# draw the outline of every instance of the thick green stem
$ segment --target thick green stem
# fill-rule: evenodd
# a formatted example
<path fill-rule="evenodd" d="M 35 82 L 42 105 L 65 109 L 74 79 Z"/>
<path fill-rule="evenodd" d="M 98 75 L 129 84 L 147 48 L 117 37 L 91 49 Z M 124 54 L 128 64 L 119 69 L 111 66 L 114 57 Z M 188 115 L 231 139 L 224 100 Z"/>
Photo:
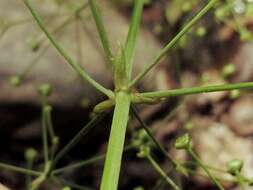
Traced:
<path fill-rule="evenodd" d="M 109 142 L 107 151 L 105 163 L 100 190 L 117 190 L 120 171 L 122 155 L 123 151 L 125 136 L 130 106 L 130 95 L 124 92 L 118 92 L 116 95 L 116 102 L 115 106 L 113 119 Z"/>
<path fill-rule="evenodd" d="M 249 89 L 253 88 L 253 82 L 245 82 L 243 83 L 237 83 L 231 84 L 217 85 L 197 87 L 186 88 L 176 89 L 161 91 L 153 92 L 141 93 L 140 96 L 146 98 L 164 98 L 176 96 L 190 95 L 193 94 L 205 93 L 221 91 L 225 91 L 239 89 Z"/>
<path fill-rule="evenodd" d="M 218 0 L 210 0 L 208 4 L 202 9 L 201 9 L 199 13 L 194 16 L 192 20 L 188 22 L 178 34 L 161 50 L 153 60 L 151 63 L 145 66 L 143 71 L 129 84 L 130 87 L 135 85 L 137 83 L 144 78 L 144 77 L 153 67 L 157 65 L 162 58 L 176 45 L 181 38 L 182 37 L 192 28 L 194 24 L 204 16 L 214 5 Z"/>
<path fill-rule="evenodd" d="M 98 83 L 88 75 L 86 71 L 77 63 L 73 60 L 65 50 L 55 39 L 45 26 L 41 18 L 35 10 L 32 5 L 30 1 L 31 0 L 24 0 L 24 2 L 27 7 L 36 21 L 38 25 L 45 34 L 49 40 L 52 44 L 57 50 L 64 58 L 67 62 L 83 79 L 89 83 L 98 90 L 106 95 L 111 98 L 115 95 L 113 93 L 111 90 L 107 89 Z"/>

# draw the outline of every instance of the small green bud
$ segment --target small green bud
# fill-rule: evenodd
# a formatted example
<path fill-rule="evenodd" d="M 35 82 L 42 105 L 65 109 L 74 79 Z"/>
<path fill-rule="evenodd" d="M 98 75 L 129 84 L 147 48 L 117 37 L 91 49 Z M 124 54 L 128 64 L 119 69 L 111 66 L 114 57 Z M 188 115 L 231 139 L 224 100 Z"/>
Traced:
<path fill-rule="evenodd" d="M 184 128 L 187 130 L 190 130 L 194 128 L 194 124 L 190 121 L 189 121 L 185 124 Z"/>
<path fill-rule="evenodd" d="M 178 138 L 177 139 L 175 143 L 175 148 L 178 149 L 187 149 L 191 148 L 191 139 L 189 135 L 190 134 L 186 134 Z"/>
<path fill-rule="evenodd" d="M 241 170 L 243 166 L 243 161 L 238 159 L 232 159 L 234 160 L 230 160 L 227 164 L 227 168 L 229 173 L 233 175 L 235 175 L 240 172 L 241 172 Z"/>
<path fill-rule="evenodd" d="M 227 64 L 223 67 L 222 72 L 222 76 L 225 78 L 229 77 L 235 73 L 236 69 L 235 65 L 231 63 L 228 63 L 230 64 Z"/>
<path fill-rule="evenodd" d="M 27 161 L 32 161 L 37 157 L 38 153 L 35 149 L 31 148 L 28 148 L 25 152 L 25 157 Z"/>
<path fill-rule="evenodd" d="M 242 29 L 239 31 L 240 35 L 240 39 L 243 41 L 249 41 L 253 39 L 253 35 L 252 34 L 248 29 L 244 28 L 245 29 Z"/>
<path fill-rule="evenodd" d="M 138 148 L 139 147 L 142 145 L 146 144 L 150 141 L 149 140 L 148 136 L 145 130 L 143 129 L 142 129 L 138 130 L 138 131 L 134 133 L 134 136 L 132 142 L 133 146 Z"/>
<path fill-rule="evenodd" d="M 207 32 L 205 27 L 201 26 L 202 27 L 198 27 L 196 31 L 196 35 L 200 37 L 201 37 L 205 36 Z"/>
<path fill-rule="evenodd" d="M 49 84 L 44 84 L 39 87 L 39 91 L 40 95 L 47 97 L 51 94 L 52 90 L 52 86 Z"/>
<path fill-rule="evenodd" d="M 52 110 L 52 106 L 50 105 L 46 105 L 44 108 L 47 113 L 50 113 Z"/>
<path fill-rule="evenodd" d="M 141 146 L 139 151 L 137 155 L 139 158 L 143 158 L 147 157 L 150 153 L 150 147 L 146 146 Z"/>
<path fill-rule="evenodd" d="M 13 76 L 9 78 L 9 82 L 12 86 L 16 87 L 20 85 L 22 80 L 21 80 L 20 76 Z"/>
<path fill-rule="evenodd" d="M 52 144 L 54 145 L 58 145 L 59 143 L 59 137 L 57 136 L 53 138 L 53 140 Z"/>
<path fill-rule="evenodd" d="M 191 10 L 192 10 L 192 3 L 188 1 L 189 2 L 185 1 L 182 6 L 182 10 L 185 12 L 187 12 Z"/>
<path fill-rule="evenodd" d="M 33 38 L 29 38 L 28 40 L 28 44 L 33 52 L 37 52 L 35 51 L 39 50 L 40 46 L 40 43 L 36 40 Z"/>
<path fill-rule="evenodd" d="M 139 187 L 136 187 L 132 190 L 143 190 L 145 189 L 141 186 L 137 186 Z"/>
<path fill-rule="evenodd" d="M 233 90 L 231 91 L 229 96 L 231 99 L 235 99 L 240 97 L 241 93 L 242 92 L 238 89 Z"/>
<path fill-rule="evenodd" d="M 91 102 L 90 101 L 89 99 L 85 97 L 85 98 L 82 99 L 80 103 L 80 105 L 81 107 L 86 109 L 87 108 L 89 107 Z"/>
<path fill-rule="evenodd" d="M 216 9 L 215 13 L 214 13 L 216 18 L 220 20 L 225 20 L 228 15 L 228 13 L 227 8 L 223 7 Z"/>
<path fill-rule="evenodd" d="M 63 190 L 71 190 L 71 188 L 67 186 L 63 188 L 61 189 Z"/>

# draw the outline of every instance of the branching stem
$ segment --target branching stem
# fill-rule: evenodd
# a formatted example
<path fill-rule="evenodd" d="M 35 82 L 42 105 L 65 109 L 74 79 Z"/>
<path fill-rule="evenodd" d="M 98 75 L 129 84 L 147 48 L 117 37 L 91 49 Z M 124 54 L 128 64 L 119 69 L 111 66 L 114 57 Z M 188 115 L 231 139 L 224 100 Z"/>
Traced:
<path fill-rule="evenodd" d="M 77 63 L 73 60 L 65 50 L 55 39 L 48 30 L 44 24 L 41 18 L 35 10 L 32 5 L 30 1 L 31 0 L 24 0 L 25 4 L 30 11 L 32 15 L 41 29 L 45 34 L 52 44 L 57 50 L 64 58 L 67 62 L 83 79 L 89 83 L 98 90 L 106 95 L 110 98 L 113 98 L 114 96 L 113 92 L 111 90 L 107 89 L 101 85 L 89 76 L 85 70 Z"/>
<path fill-rule="evenodd" d="M 177 35 L 160 51 L 155 57 L 151 63 L 145 66 L 143 71 L 138 75 L 137 76 L 134 80 L 130 82 L 129 86 L 131 87 L 133 86 L 143 79 L 146 74 L 154 67 L 158 64 L 161 59 L 176 45 L 181 38 L 182 37 L 192 28 L 194 24 L 202 18 L 214 5 L 218 0 L 210 0 L 207 5 L 203 8 L 193 17 L 191 21 L 189 21 Z"/>

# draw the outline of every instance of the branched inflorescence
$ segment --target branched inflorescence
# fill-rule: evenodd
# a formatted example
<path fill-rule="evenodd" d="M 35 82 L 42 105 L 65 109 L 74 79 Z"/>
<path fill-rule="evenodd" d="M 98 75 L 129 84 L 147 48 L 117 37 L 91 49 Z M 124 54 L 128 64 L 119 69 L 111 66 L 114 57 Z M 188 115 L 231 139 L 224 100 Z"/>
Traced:
<path fill-rule="evenodd" d="M 215 6 L 218 0 L 209 0 L 207 4 L 192 18 L 164 48 L 159 51 L 149 64 L 145 65 L 143 70 L 132 80 L 132 71 L 134 60 L 134 56 L 136 41 L 140 25 L 142 12 L 145 0 L 135 0 L 133 14 L 127 38 L 125 44 L 120 47 L 117 53 L 113 53 L 106 31 L 96 0 L 90 0 L 88 1 L 98 32 L 105 54 L 106 60 L 113 70 L 115 89 L 111 90 L 106 88 L 94 80 L 79 63 L 75 62 L 68 53 L 55 38 L 45 25 L 42 19 L 34 8 L 30 0 L 24 0 L 25 4 L 36 22 L 51 43 L 71 67 L 86 81 L 100 92 L 109 98 L 105 101 L 100 103 L 94 109 L 95 116 L 62 150 L 57 151 L 59 139 L 54 133 L 51 118 L 51 107 L 46 100 L 52 90 L 49 85 L 42 86 L 39 91 L 42 99 L 42 123 L 44 159 L 44 170 L 39 172 L 30 169 L 25 169 L 4 164 L 0 164 L 0 167 L 6 168 L 32 176 L 38 177 L 30 183 L 31 179 L 30 176 L 28 179 L 31 189 L 37 189 L 46 180 L 60 181 L 57 175 L 67 170 L 83 166 L 105 158 L 105 164 L 101 183 L 100 190 L 117 190 L 121 165 L 122 156 L 124 149 L 125 134 L 129 118 L 129 114 L 130 110 L 141 124 L 147 136 L 147 141 L 143 141 L 143 135 L 138 136 L 137 140 L 131 147 L 139 149 L 139 157 L 146 158 L 167 182 L 171 186 L 176 190 L 183 189 L 177 185 L 157 163 L 153 157 L 150 147 L 155 146 L 160 150 L 172 165 L 172 167 L 182 174 L 187 175 L 188 171 L 182 164 L 171 158 L 159 142 L 153 137 L 152 133 L 138 115 L 137 111 L 131 104 L 139 104 L 154 103 L 173 96 L 181 96 L 193 94 L 239 89 L 248 89 L 253 88 L 253 82 L 207 86 L 177 89 L 171 89 L 163 91 L 137 93 L 133 89 L 137 83 L 141 81 L 151 69 L 158 65 L 161 59 L 178 44 L 179 40 L 190 31 L 194 24 L 198 21 L 211 9 Z M 57 168 L 57 164 L 62 157 L 68 153 L 70 149 L 76 145 L 95 125 L 105 117 L 107 111 L 114 106 L 114 111 L 110 136 L 106 155 L 99 156 L 83 162 L 61 168 Z M 223 190 L 224 188 L 216 177 L 212 176 L 208 169 L 193 151 L 190 136 L 186 135 L 177 140 L 175 147 L 178 149 L 186 149 L 196 162 L 206 173 L 211 180 L 219 189 Z M 236 176 L 240 184 L 247 181 L 240 173 L 241 166 L 239 162 L 234 161 L 228 164 L 229 170 L 231 174 Z M 30 152 L 26 154 L 30 164 L 35 156 Z M 12 82 L 16 84 L 18 82 L 16 77 Z M 52 146 L 51 150 L 49 150 L 49 140 Z M 83 9 L 76 10 L 76 15 Z"/>

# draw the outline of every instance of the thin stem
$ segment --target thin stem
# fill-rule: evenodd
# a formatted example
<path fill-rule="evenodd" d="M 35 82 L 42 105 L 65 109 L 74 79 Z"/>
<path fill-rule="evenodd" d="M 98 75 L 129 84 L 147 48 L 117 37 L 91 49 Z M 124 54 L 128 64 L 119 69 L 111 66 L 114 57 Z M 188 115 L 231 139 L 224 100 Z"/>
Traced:
<path fill-rule="evenodd" d="M 186 168 L 187 172 L 190 174 L 204 178 L 208 178 L 208 176 L 202 173 L 198 172 L 195 170 L 188 168 Z M 216 177 L 216 179 L 218 179 L 222 181 L 234 183 L 237 181 L 234 179 L 219 178 Z"/>
<path fill-rule="evenodd" d="M 53 125 L 52 121 L 52 117 L 51 115 L 52 109 L 46 109 L 45 112 L 46 122 L 48 129 L 49 134 L 51 139 L 51 143 L 52 141 L 53 143 L 55 136 L 56 138 Z"/>
<path fill-rule="evenodd" d="M 42 108 L 42 135 L 43 145 L 44 161 L 45 164 L 48 163 L 49 159 L 48 142 L 47 127 L 46 114 L 45 103 Z"/>
<path fill-rule="evenodd" d="M 26 174 L 26 185 L 27 189 L 29 189 L 32 179 L 32 175 L 28 174 Z M 29 160 L 27 162 L 27 169 L 32 170 L 33 165 L 33 161 Z"/>
<path fill-rule="evenodd" d="M 145 66 L 143 71 L 139 74 L 137 76 L 134 80 L 130 82 L 129 86 L 131 87 L 133 86 L 144 78 L 145 75 L 155 66 L 159 63 L 159 62 L 168 52 L 169 51 L 174 48 L 174 47 L 183 36 L 192 28 L 194 24 L 204 16 L 214 5 L 218 0 L 210 0 L 206 6 L 200 10 L 200 12 L 195 15 L 192 19 L 192 20 L 188 22 L 178 34 L 161 50 L 155 57 L 151 63 Z"/>
<path fill-rule="evenodd" d="M 176 96 L 181 96 L 194 94 L 205 93 L 221 91 L 226 91 L 238 89 L 248 89 L 253 88 L 253 82 L 244 82 L 242 83 L 226 84 L 220 85 L 204 86 L 187 88 L 175 89 L 162 91 L 152 92 L 143 93 L 139 94 L 143 97 L 148 98 L 164 98 Z"/>
<path fill-rule="evenodd" d="M 131 110 L 134 115 L 140 124 L 141 126 L 146 132 L 151 140 L 163 154 L 168 160 L 170 162 L 175 166 L 177 165 L 177 162 L 172 159 L 169 155 L 168 153 L 162 145 L 156 140 L 151 131 L 146 124 L 141 118 L 138 113 L 135 107 L 133 106 L 131 106 Z"/>
<path fill-rule="evenodd" d="M 128 121 L 128 118 L 130 106 L 130 95 L 125 93 L 126 92 L 120 92 L 116 94 L 116 102 L 115 106 L 113 119 L 112 124 L 110 135 L 109 142 L 107 150 L 105 163 L 100 190 L 117 190 L 120 170 L 123 150 L 125 138 L 126 129 Z"/>
<path fill-rule="evenodd" d="M 72 164 L 68 166 L 63 167 L 58 169 L 55 169 L 53 172 L 54 175 L 56 175 L 68 170 L 72 170 L 78 168 L 89 165 L 96 162 L 103 160 L 105 158 L 105 154 L 97 156 L 96 156 L 92 158 L 86 160 L 73 164 Z"/>
<path fill-rule="evenodd" d="M 113 93 L 111 90 L 107 89 L 98 83 L 88 75 L 86 71 L 77 63 L 71 58 L 65 50 L 55 39 L 47 29 L 44 24 L 41 18 L 35 10 L 32 5 L 30 1 L 31 0 L 24 0 L 25 4 L 31 13 L 34 18 L 41 29 L 45 34 L 52 44 L 64 58 L 71 67 L 85 80 L 98 90 L 106 95 L 111 98 L 115 95 Z"/>
<path fill-rule="evenodd" d="M 69 165 L 58 169 L 55 169 L 53 172 L 54 175 L 56 175 L 68 170 L 71 170 L 82 167 L 95 163 L 104 159 L 106 155 L 104 153 L 103 155 L 99 155 L 83 161 Z M 131 146 L 126 146 L 124 150 L 124 152 L 129 150 L 133 147 Z"/>
<path fill-rule="evenodd" d="M 89 3 L 91 11 L 93 15 L 99 35 L 100 39 L 106 55 L 107 60 L 111 65 L 113 68 L 113 53 L 112 55 L 110 44 L 108 38 L 107 33 L 104 26 L 101 16 L 96 3 L 96 0 L 89 0 Z"/>
<path fill-rule="evenodd" d="M 149 153 L 146 156 L 147 158 L 151 164 L 155 169 L 164 179 L 164 180 L 176 190 L 181 190 L 181 188 L 176 184 L 175 184 L 173 180 L 167 176 L 165 172 L 153 158 Z"/>
<path fill-rule="evenodd" d="M 38 176 L 39 176 L 43 173 L 36 171 L 32 170 L 19 167 L 3 163 L 0 163 L 0 168 L 1 168 L 14 171 L 17 172 L 29 175 Z"/>
<path fill-rule="evenodd" d="M 237 180 L 242 189 L 242 190 L 246 190 L 245 184 L 245 180 L 243 176 L 238 172 L 237 171 L 236 176 Z"/>
<path fill-rule="evenodd" d="M 209 168 L 208 169 L 216 171 L 216 172 L 225 173 L 227 174 L 228 172 L 222 169 L 211 166 L 205 164 L 205 167 Z M 198 163 L 190 161 L 188 161 L 183 164 L 185 165 L 187 166 L 188 165 L 198 166 Z"/>
<path fill-rule="evenodd" d="M 55 166 L 61 158 L 69 152 L 84 136 L 100 122 L 106 115 L 105 113 L 101 113 L 92 119 L 88 124 L 83 127 L 81 131 L 79 131 L 77 135 L 72 139 L 71 140 L 62 150 L 58 153 L 57 154 L 55 157 L 53 164 Z"/>
<path fill-rule="evenodd" d="M 42 49 L 32 61 L 28 66 L 29 67 L 27 67 L 22 71 L 23 72 L 17 75 L 23 80 L 25 77 L 31 70 L 39 61 L 45 54 L 47 51 L 49 47 L 49 45 L 48 45 Z"/>
<path fill-rule="evenodd" d="M 199 165 L 206 173 L 207 175 L 217 187 L 221 190 L 225 190 L 224 188 L 216 178 L 210 173 L 208 169 L 202 162 L 194 152 L 191 148 L 189 149 L 188 150 L 189 153 Z"/>
<path fill-rule="evenodd" d="M 128 80 L 130 80 L 132 71 L 133 59 L 135 50 L 137 35 L 139 30 L 141 19 L 142 12 L 144 3 L 144 0 L 134 0 L 135 4 L 133 13 L 132 18 L 131 24 L 128 32 L 128 36 L 126 41 L 125 50 L 127 61 L 126 69 L 127 75 Z"/>

